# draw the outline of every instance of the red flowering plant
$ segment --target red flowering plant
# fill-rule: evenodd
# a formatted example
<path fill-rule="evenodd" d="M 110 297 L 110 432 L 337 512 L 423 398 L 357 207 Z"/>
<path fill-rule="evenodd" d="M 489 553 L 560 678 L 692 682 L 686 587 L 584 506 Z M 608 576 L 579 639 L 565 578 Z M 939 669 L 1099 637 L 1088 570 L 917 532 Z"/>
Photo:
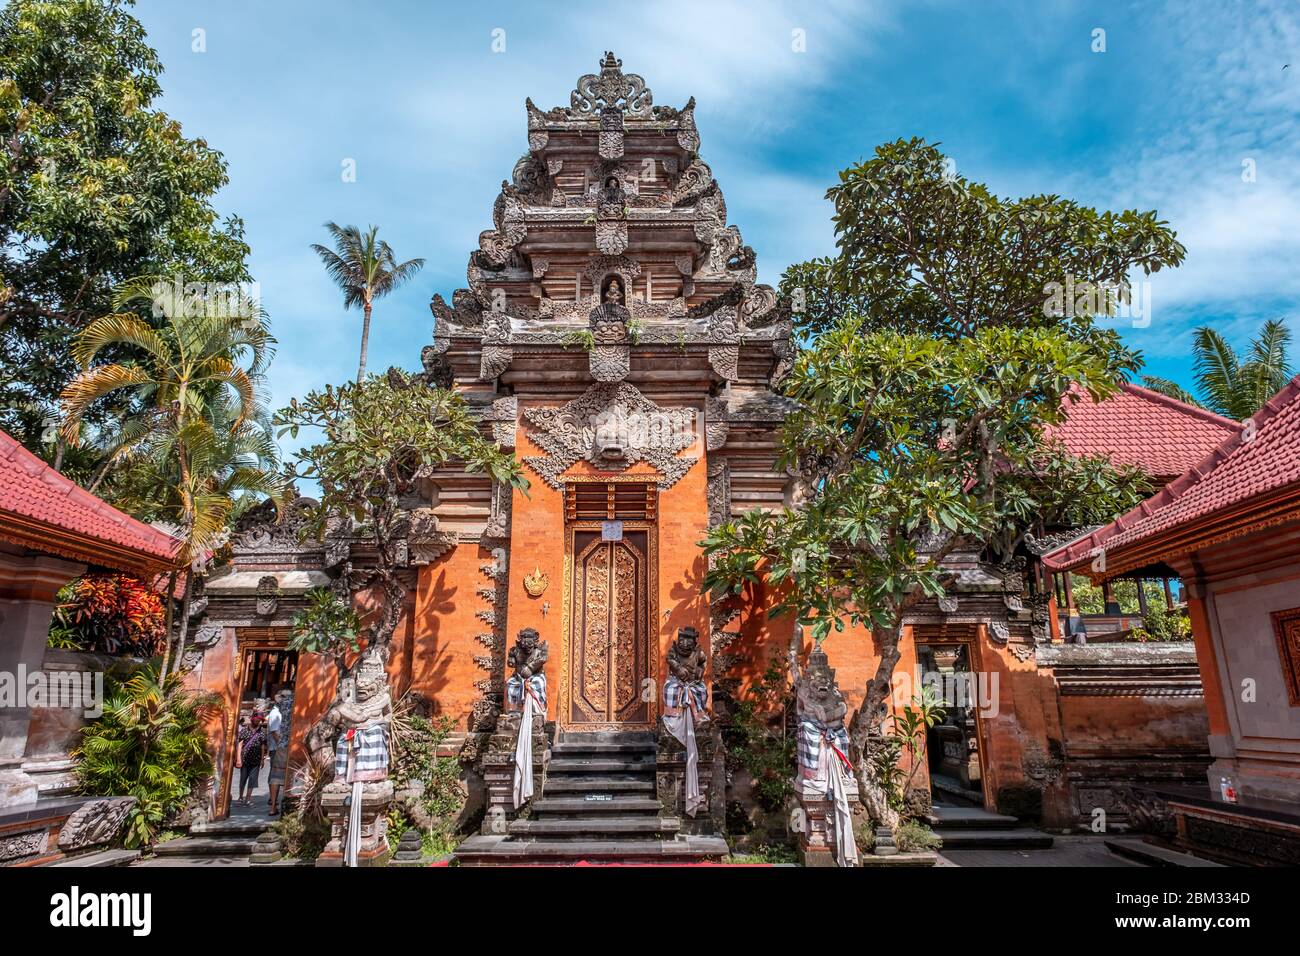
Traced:
<path fill-rule="evenodd" d="M 59 592 L 59 603 L 53 615 L 49 641 L 51 646 L 118 655 L 152 657 L 162 652 L 165 632 L 165 613 L 161 596 L 137 577 L 119 573 L 91 573 L 73 581 Z"/>

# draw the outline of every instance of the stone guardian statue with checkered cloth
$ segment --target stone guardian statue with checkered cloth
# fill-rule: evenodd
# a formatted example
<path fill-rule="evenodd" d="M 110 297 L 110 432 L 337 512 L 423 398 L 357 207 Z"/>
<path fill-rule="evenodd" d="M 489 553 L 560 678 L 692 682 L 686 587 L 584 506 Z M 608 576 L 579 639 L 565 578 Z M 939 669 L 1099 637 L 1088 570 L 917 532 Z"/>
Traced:
<path fill-rule="evenodd" d="M 802 813 L 800 837 L 806 863 L 833 852 L 834 862 L 841 866 L 856 866 L 859 858 L 853 830 L 852 804 L 857 799 L 857 784 L 849 758 L 849 737 L 844 725 L 847 706 L 825 652 L 819 644 L 814 646 L 802 673 L 798 674 L 795 685 L 798 726 L 798 775 L 795 782 Z"/>
<path fill-rule="evenodd" d="M 522 710 L 516 742 L 513 788 L 513 806 L 518 808 L 533 797 L 533 749 L 534 723 L 544 724 L 547 705 L 547 681 L 543 670 L 548 658 L 548 645 L 532 627 L 519 630 L 516 643 L 508 652 L 507 663 L 514 673 L 506 680 L 506 698 L 508 707 Z"/>
<path fill-rule="evenodd" d="M 708 691 L 703 679 L 707 659 L 698 642 L 698 633 L 694 628 L 682 627 L 669 651 L 666 660 L 669 676 L 664 686 L 663 727 L 686 749 L 686 763 L 684 804 L 687 815 L 694 817 L 697 811 L 707 803 L 699 783 L 699 753 L 696 735 L 697 726 L 708 721 L 707 707 Z"/>

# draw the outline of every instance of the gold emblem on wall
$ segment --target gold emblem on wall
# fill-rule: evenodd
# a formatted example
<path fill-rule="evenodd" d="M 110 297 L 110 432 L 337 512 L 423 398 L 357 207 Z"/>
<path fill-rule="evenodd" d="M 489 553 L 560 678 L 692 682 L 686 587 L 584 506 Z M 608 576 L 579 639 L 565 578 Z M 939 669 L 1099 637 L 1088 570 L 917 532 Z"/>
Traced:
<path fill-rule="evenodd" d="M 523 576 L 523 584 L 525 589 L 529 596 L 536 598 L 545 592 L 549 584 L 549 580 L 546 574 L 540 571 L 540 567 L 535 567 L 534 573 Z"/>

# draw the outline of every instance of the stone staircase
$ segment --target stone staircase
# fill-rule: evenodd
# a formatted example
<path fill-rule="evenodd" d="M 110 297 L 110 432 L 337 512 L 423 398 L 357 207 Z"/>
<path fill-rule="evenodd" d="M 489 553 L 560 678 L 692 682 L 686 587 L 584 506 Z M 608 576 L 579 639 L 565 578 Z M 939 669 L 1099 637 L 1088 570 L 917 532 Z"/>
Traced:
<path fill-rule="evenodd" d="M 135 865 L 142 866 L 185 866 L 210 865 L 241 866 L 247 864 L 257 837 L 271 825 L 272 821 L 265 818 L 232 816 L 226 819 L 191 828 L 187 836 L 158 844 L 152 859 Z"/>
<path fill-rule="evenodd" d="M 553 747 L 542 791 L 534 797 L 528 817 L 510 821 L 504 834 L 477 835 L 462 842 L 454 858 L 462 865 L 560 864 L 588 860 L 596 862 L 685 863 L 724 859 L 728 854 L 727 844 L 720 837 L 683 834 L 680 818 L 663 814 L 656 793 L 656 743 L 651 733 L 564 734 Z"/>
<path fill-rule="evenodd" d="M 964 849 L 1046 849 L 1053 845 L 1052 835 L 1022 825 L 1017 818 L 991 812 L 982 808 L 937 803 L 932 807 L 930 820 L 932 828 L 943 840 L 942 851 Z"/>

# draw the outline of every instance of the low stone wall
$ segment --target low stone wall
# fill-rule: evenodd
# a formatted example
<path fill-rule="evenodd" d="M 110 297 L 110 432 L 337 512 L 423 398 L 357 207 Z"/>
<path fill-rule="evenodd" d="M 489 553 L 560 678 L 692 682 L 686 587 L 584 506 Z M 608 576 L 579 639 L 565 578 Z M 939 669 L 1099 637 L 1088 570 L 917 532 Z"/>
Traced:
<path fill-rule="evenodd" d="M 1115 643 L 1080 645 L 1053 645 L 1037 649 L 1038 673 L 1055 684 L 1056 720 L 1049 719 L 1049 744 L 1060 756 L 1054 779 L 1044 782 L 1043 825 L 1065 829 L 1084 828 L 1105 832 L 1127 829 L 1131 824 L 1126 798 L 1129 788 L 1203 782 L 1211 759 L 1208 747 L 1208 723 L 1194 647 L 1189 643 Z"/>
<path fill-rule="evenodd" d="M 54 688 L 62 687 L 63 692 L 47 702 L 48 706 L 32 708 L 23 769 L 36 783 L 42 795 L 69 794 L 75 786 L 74 763 L 69 754 L 79 743 L 81 730 L 89 721 L 82 706 L 67 706 L 66 691 L 74 684 L 81 688 L 95 685 L 94 675 L 103 674 L 102 691 L 107 696 L 109 679 L 122 680 L 145 663 L 141 660 L 89 652 L 46 649 L 42 669 Z M 64 674 L 68 680 L 59 680 Z"/>

